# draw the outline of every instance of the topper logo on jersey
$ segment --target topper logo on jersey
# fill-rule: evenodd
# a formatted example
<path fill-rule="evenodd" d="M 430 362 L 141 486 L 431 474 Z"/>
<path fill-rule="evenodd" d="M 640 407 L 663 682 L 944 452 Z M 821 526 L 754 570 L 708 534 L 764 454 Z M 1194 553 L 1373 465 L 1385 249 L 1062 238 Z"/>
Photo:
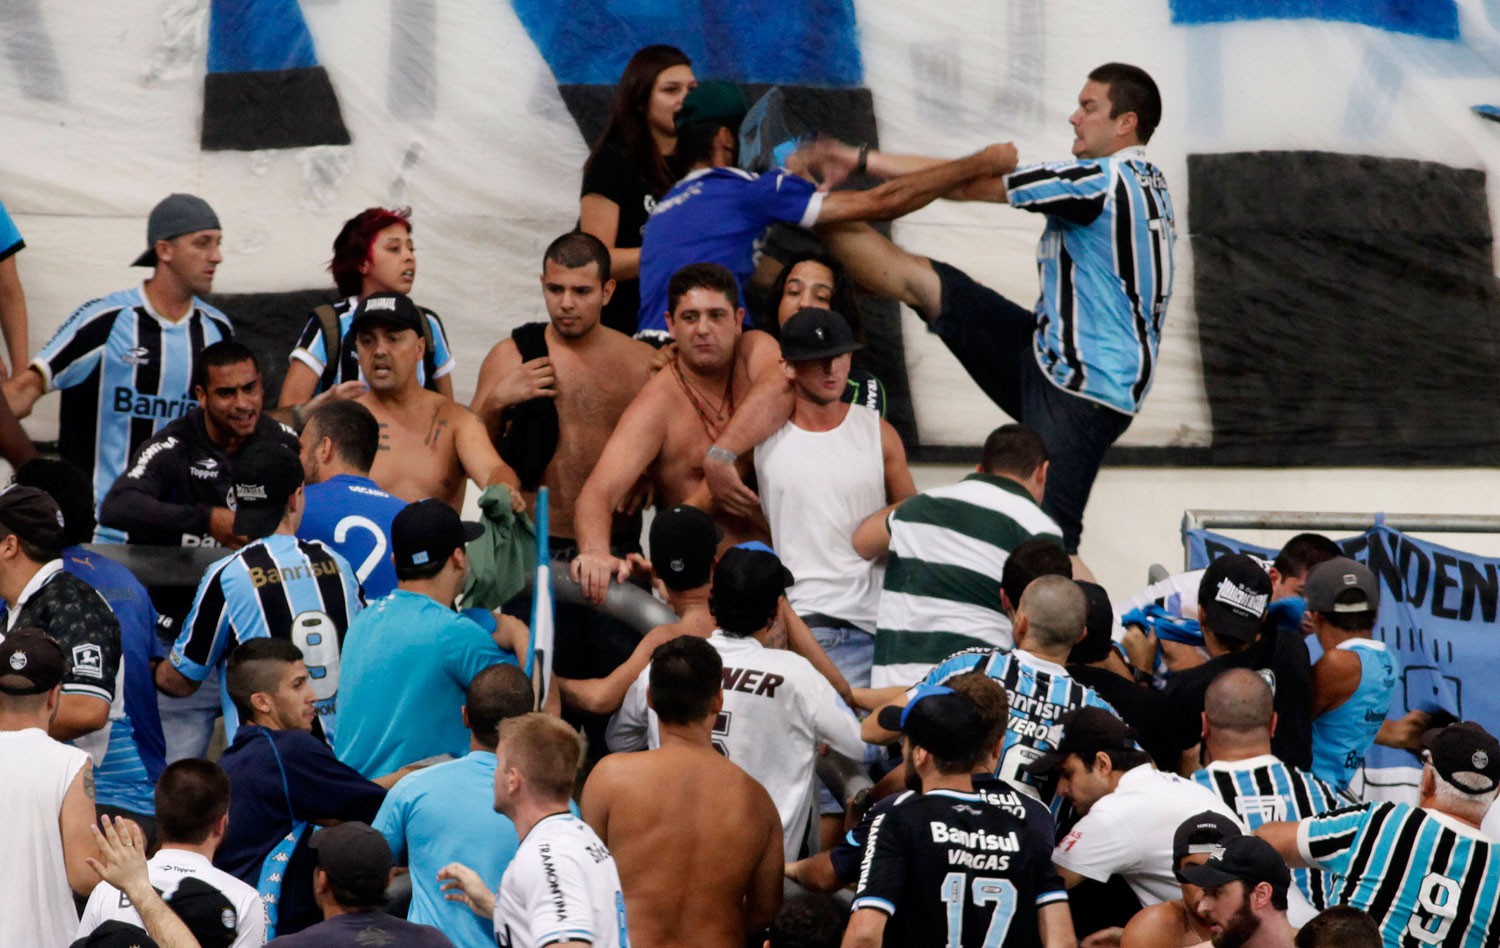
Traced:
<path fill-rule="evenodd" d="M 1227 578 L 1222 580 L 1215 594 L 1216 601 L 1255 615 L 1263 615 L 1267 607 L 1268 599 L 1266 594 L 1252 592 L 1236 584 Z"/>
<path fill-rule="evenodd" d="M 135 347 L 126 351 L 121 357 L 121 361 L 129 365 L 139 366 L 149 364 L 151 352 L 149 348 L 145 347 Z"/>
<path fill-rule="evenodd" d="M 115 386 L 113 393 L 113 409 L 116 413 L 141 418 L 164 420 L 173 420 L 184 415 L 198 404 L 195 400 L 186 397 L 170 398 L 138 394 L 131 389 L 123 386 Z"/>

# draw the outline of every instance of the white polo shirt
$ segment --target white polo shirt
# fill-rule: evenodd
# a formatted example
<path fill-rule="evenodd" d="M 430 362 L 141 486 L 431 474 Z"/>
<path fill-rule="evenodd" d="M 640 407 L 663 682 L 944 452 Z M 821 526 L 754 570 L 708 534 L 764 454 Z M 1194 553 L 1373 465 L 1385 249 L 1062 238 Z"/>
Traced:
<path fill-rule="evenodd" d="M 1123 876 L 1144 906 L 1182 897 L 1173 867 L 1172 850 L 1174 835 L 1182 821 L 1202 811 L 1216 811 L 1242 825 L 1235 813 L 1215 793 L 1186 778 L 1159 771 L 1147 763 L 1124 772 L 1114 792 L 1102 797 L 1053 850 L 1054 865 L 1100 883 L 1115 873 Z"/>
<path fill-rule="evenodd" d="M 586 823 L 568 811 L 543 817 L 526 835 L 502 878 L 494 911 L 495 941 L 500 948 L 534 948 L 567 941 L 585 942 L 597 948 L 629 948 L 623 893 L 615 861 L 603 843 Z"/>

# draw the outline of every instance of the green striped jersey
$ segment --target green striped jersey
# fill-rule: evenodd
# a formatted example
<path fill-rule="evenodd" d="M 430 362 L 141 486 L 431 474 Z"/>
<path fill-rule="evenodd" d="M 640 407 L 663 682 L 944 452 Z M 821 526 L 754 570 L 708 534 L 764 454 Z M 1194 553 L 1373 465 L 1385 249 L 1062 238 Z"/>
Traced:
<path fill-rule="evenodd" d="M 999 594 L 1002 569 L 1011 549 L 1034 536 L 1052 536 L 1061 543 L 1061 530 L 1018 482 L 1002 476 L 974 473 L 955 484 L 922 492 L 902 503 L 888 518 L 891 539 L 879 608 L 872 686 L 908 685 L 926 675 L 936 664 L 957 651 L 978 646 L 1009 650 L 1013 644 L 1009 621 L 1001 611 Z"/>

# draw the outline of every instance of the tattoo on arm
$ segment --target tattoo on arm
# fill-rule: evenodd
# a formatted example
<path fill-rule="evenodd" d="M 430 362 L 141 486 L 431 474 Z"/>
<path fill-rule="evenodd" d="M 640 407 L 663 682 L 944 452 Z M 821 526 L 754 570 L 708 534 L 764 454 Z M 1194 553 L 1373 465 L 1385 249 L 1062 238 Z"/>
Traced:
<path fill-rule="evenodd" d="M 83 789 L 87 798 L 91 800 L 95 799 L 95 779 L 92 766 L 88 766 L 85 770 L 83 780 Z"/>

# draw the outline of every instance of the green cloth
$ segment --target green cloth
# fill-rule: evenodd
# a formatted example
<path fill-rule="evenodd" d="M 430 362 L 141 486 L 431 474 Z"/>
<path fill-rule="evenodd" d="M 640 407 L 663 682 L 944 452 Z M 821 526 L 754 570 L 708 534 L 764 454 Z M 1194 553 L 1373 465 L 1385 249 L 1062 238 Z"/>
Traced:
<path fill-rule="evenodd" d="M 466 546 L 471 568 L 461 597 L 464 608 L 498 609 L 522 590 L 536 566 L 536 528 L 528 513 L 518 514 L 512 510 L 510 488 L 502 483 L 487 488 L 481 496 L 479 503 L 484 534 Z"/>

